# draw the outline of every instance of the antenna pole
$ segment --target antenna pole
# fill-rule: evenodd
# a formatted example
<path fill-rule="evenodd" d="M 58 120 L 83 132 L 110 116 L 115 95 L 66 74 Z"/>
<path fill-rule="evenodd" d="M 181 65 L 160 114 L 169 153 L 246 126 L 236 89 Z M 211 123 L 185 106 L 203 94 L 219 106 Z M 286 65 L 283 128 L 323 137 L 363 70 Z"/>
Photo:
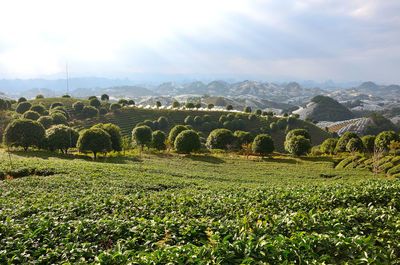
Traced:
<path fill-rule="evenodd" d="M 68 63 L 66 63 L 66 79 L 67 93 L 65 94 L 69 95 L 69 82 L 68 67 Z"/>

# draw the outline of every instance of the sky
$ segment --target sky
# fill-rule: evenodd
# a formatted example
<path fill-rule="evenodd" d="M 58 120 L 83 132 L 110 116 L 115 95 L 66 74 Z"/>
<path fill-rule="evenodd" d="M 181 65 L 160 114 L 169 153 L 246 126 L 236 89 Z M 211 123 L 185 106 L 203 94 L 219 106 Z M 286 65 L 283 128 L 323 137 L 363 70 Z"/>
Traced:
<path fill-rule="evenodd" d="M 325 80 L 344 81 L 367 80 L 384 83 L 400 83 L 400 0 L 266 0 L 262 1 L 252 0 L 149 0 L 143 1 L 103 0 L 0 0 L 0 78 L 31 78 L 56 76 L 65 73 L 66 62 L 71 76 L 128 77 L 134 73 L 191 74 L 205 74 L 227 76 L 251 76 L 266 80 Z"/>

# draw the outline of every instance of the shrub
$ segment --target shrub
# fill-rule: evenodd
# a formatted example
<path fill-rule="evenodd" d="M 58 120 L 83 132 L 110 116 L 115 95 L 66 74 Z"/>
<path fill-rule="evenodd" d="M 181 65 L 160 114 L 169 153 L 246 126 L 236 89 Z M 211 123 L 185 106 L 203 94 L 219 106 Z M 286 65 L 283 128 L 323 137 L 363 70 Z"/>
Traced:
<path fill-rule="evenodd" d="M 180 107 L 180 103 L 177 101 L 173 101 L 172 104 L 172 108 L 179 108 Z"/>
<path fill-rule="evenodd" d="M 294 155 L 298 156 L 307 154 L 310 150 L 311 146 L 311 144 L 310 140 L 305 137 L 301 135 L 297 135 L 290 138 L 289 140 L 285 141 L 285 150 L 291 154 Z"/>
<path fill-rule="evenodd" d="M 221 115 L 219 119 L 219 122 L 222 124 L 227 121 L 228 121 L 228 119 L 226 115 Z"/>
<path fill-rule="evenodd" d="M 213 109 L 214 108 L 214 104 L 211 104 L 211 103 L 207 105 L 207 109 Z"/>
<path fill-rule="evenodd" d="M 120 109 L 121 109 L 122 106 L 121 105 L 117 103 L 114 103 L 110 105 L 110 110 L 113 111 Z"/>
<path fill-rule="evenodd" d="M 27 102 L 21 102 L 17 105 L 16 110 L 16 112 L 22 114 L 29 110 L 32 106 L 31 103 Z"/>
<path fill-rule="evenodd" d="M 101 123 L 95 125 L 91 128 L 98 128 L 102 129 L 107 132 L 110 136 L 111 144 L 111 149 L 115 151 L 121 151 L 122 149 L 122 136 L 120 127 L 114 124 L 110 123 L 105 124 Z"/>
<path fill-rule="evenodd" d="M 101 96 L 101 100 L 104 101 L 109 101 L 109 96 L 106 94 L 102 94 Z"/>
<path fill-rule="evenodd" d="M 61 98 L 71 98 L 71 96 L 67 94 L 65 94 L 61 96 L 63 97 Z"/>
<path fill-rule="evenodd" d="M 302 136 L 311 141 L 311 137 L 307 130 L 303 129 L 295 129 L 290 131 L 289 131 L 286 136 L 286 141 L 287 141 L 294 136 Z"/>
<path fill-rule="evenodd" d="M 179 133 L 188 129 L 186 126 L 181 125 L 177 125 L 173 127 L 170 132 L 169 135 L 168 139 L 169 139 L 173 144 L 175 140 Z"/>
<path fill-rule="evenodd" d="M 5 130 L 3 138 L 4 143 L 8 146 L 19 146 L 23 147 L 25 151 L 31 146 L 39 146 L 43 139 L 45 134 L 45 130 L 42 124 L 36 121 L 25 119 L 17 119 L 8 124 Z"/>
<path fill-rule="evenodd" d="M 45 107 L 42 105 L 34 105 L 32 106 L 31 106 L 30 110 L 33 111 L 34 111 L 40 114 L 41 115 L 43 115 L 46 111 Z"/>
<path fill-rule="evenodd" d="M 135 101 L 133 100 L 128 100 L 128 105 L 135 105 Z"/>
<path fill-rule="evenodd" d="M 87 118 L 89 118 L 93 117 L 98 116 L 99 112 L 95 107 L 91 106 L 85 106 L 82 111 L 83 116 Z"/>
<path fill-rule="evenodd" d="M 150 144 L 152 139 L 152 129 L 148 126 L 142 125 L 144 126 L 135 127 L 132 131 L 132 139 L 136 144 L 141 146 L 141 150 L 143 150 L 144 146 Z"/>
<path fill-rule="evenodd" d="M 359 138 L 359 136 L 354 132 L 346 132 L 340 137 L 337 143 L 335 150 L 335 152 L 344 152 L 346 151 L 346 147 L 349 140 L 353 138 Z"/>
<path fill-rule="evenodd" d="M 278 124 L 277 126 L 276 122 L 272 122 L 270 125 L 270 128 L 272 132 L 274 132 L 278 130 Z"/>
<path fill-rule="evenodd" d="M 362 152 L 364 150 L 364 146 L 362 140 L 359 138 L 353 138 L 349 140 L 346 146 L 346 150 L 354 154 L 356 152 Z"/>
<path fill-rule="evenodd" d="M 231 104 L 227 104 L 229 105 L 226 105 L 226 110 L 233 110 L 233 106 Z"/>
<path fill-rule="evenodd" d="M 274 150 L 274 144 L 271 136 L 270 136 L 266 134 L 260 134 L 255 137 L 252 146 L 252 151 L 255 153 L 261 154 L 263 156 L 272 153 Z"/>
<path fill-rule="evenodd" d="M 256 115 L 260 116 L 262 113 L 263 112 L 259 109 L 258 108 L 255 112 Z"/>
<path fill-rule="evenodd" d="M 203 123 L 202 117 L 198 116 L 195 116 L 193 120 L 194 124 L 198 126 L 199 125 L 201 125 L 202 121 Z"/>
<path fill-rule="evenodd" d="M 399 141 L 400 139 L 399 135 L 393 131 L 385 131 L 380 133 L 379 133 L 377 137 L 375 139 L 375 145 L 379 150 L 383 151 L 387 151 L 389 150 L 389 146 L 391 141 Z"/>
<path fill-rule="evenodd" d="M 166 140 L 166 135 L 163 131 L 159 130 L 152 132 L 152 140 L 151 145 L 152 147 L 157 149 L 158 150 L 165 150 L 166 148 L 165 142 Z"/>
<path fill-rule="evenodd" d="M 37 121 L 43 125 L 45 129 L 46 129 L 50 128 L 53 124 L 53 118 L 50 116 L 44 116 L 40 117 Z"/>
<path fill-rule="evenodd" d="M 244 112 L 249 113 L 251 113 L 252 112 L 251 107 L 247 106 L 244 108 Z"/>
<path fill-rule="evenodd" d="M 56 113 L 52 113 L 51 116 L 53 124 L 65 124 L 67 120 L 67 119 L 63 114 L 59 112 L 54 112 Z"/>
<path fill-rule="evenodd" d="M 160 101 L 156 101 L 155 104 L 155 106 L 158 108 L 162 106 L 160 105 L 162 105 Z"/>
<path fill-rule="evenodd" d="M 365 151 L 367 153 L 372 153 L 374 152 L 375 142 L 375 138 L 377 138 L 373 135 L 366 135 L 361 139 L 364 145 Z"/>
<path fill-rule="evenodd" d="M 338 140 L 335 138 L 327 138 L 322 144 L 320 149 L 322 153 L 326 154 L 330 154 L 331 155 L 335 153 L 335 150 L 337 143 Z"/>
<path fill-rule="evenodd" d="M 25 112 L 23 115 L 23 117 L 24 119 L 37 120 L 39 119 L 40 115 L 38 112 L 29 110 L 30 111 Z"/>
<path fill-rule="evenodd" d="M 89 105 L 94 107 L 97 108 L 101 105 L 100 99 L 99 101 L 97 98 L 94 98 L 90 100 Z"/>
<path fill-rule="evenodd" d="M 17 102 L 20 103 L 25 102 L 28 100 L 24 97 L 20 97 Z"/>
<path fill-rule="evenodd" d="M 8 109 L 8 105 L 6 101 L 4 99 L 0 98 L 0 111 L 3 111 Z"/>
<path fill-rule="evenodd" d="M 54 150 L 59 149 L 62 153 L 67 152 L 68 148 L 76 147 L 76 144 L 79 137 L 79 133 L 76 130 L 64 125 L 56 125 L 46 130 L 46 140 L 47 146 L 50 150 Z"/>
<path fill-rule="evenodd" d="M 94 96 L 89 96 L 88 99 L 89 101 L 93 99 L 97 99 L 97 97 L 93 95 Z"/>
<path fill-rule="evenodd" d="M 194 119 L 193 116 L 189 115 L 184 119 L 184 123 L 187 124 L 193 124 L 194 123 Z"/>
<path fill-rule="evenodd" d="M 213 149 L 223 149 L 227 150 L 228 146 L 233 144 L 235 140 L 235 138 L 230 130 L 226 129 L 214 129 L 209 135 L 207 139 L 207 143 L 206 144 L 208 148 Z"/>
<path fill-rule="evenodd" d="M 257 120 L 257 116 L 254 114 L 252 114 L 248 116 L 248 118 L 250 121 L 254 121 Z"/>
<path fill-rule="evenodd" d="M 55 102 L 51 104 L 50 109 L 53 109 L 57 107 L 61 107 L 64 105 L 60 102 Z"/>
<path fill-rule="evenodd" d="M 101 107 L 99 110 L 99 114 L 102 115 L 104 115 L 108 113 L 108 109 L 105 107 Z"/>
<path fill-rule="evenodd" d="M 89 151 L 93 152 L 94 157 L 96 160 L 97 154 L 97 153 L 102 152 L 107 152 L 111 150 L 111 138 L 109 134 L 105 131 L 103 129 L 97 128 L 90 128 L 92 129 L 88 129 L 81 131 L 77 143 L 77 145 L 79 152 L 89 152 Z"/>
<path fill-rule="evenodd" d="M 161 129 L 166 129 L 168 127 L 169 123 L 167 118 L 163 116 L 162 116 L 160 117 L 159 117 L 157 121 L 158 123 L 158 127 Z"/>
<path fill-rule="evenodd" d="M 309 153 L 313 156 L 321 156 L 322 154 L 321 147 L 319 144 L 318 146 L 314 146 L 311 148 L 311 152 Z"/>
<path fill-rule="evenodd" d="M 84 107 L 84 103 L 80 101 L 76 101 L 78 102 L 75 102 L 72 106 L 75 112 L 79 113 L 82 112 L 82 111 Z"/>
<path fill-rule="evenodd" d="M 247 132 L 238 130 L 234 132 L 235 141 L 240 148 L 243 144 L 248 144 L 253 142 L 254 138 L 254 136 L 249 132 Z"/>
<path fill-rule="evenodd" d="M 51 115 L 52 114 L 58 112 L 58 113 L 62 113 L 67 119 L 68 120 L 70 116 L 69 115 L 68 111 L 62 106 L 58 106 L 50 110 Z"/>
<path fill-rule="evenodd" d="M 193 103 L 189 102 L 188 101 L 185 105 L 185 108 L 190 109 L 191 109 L 195 107 Z"/>
<path fill-rule="evenodd" d="M 35 98 L 38 99 L 43 99 L 44 97 L 44 95 L 40 94 L 38 94 L 38 96 L 37 94 Z"/>
<path fill-rule="evenodd" d="M 201 145 L 199 135 L 193 130 L 186 130 L 179 133 L 174 142 L 174 146 L 178 153 L 182 153 L 189 154 L 190 152 L 197 151 L 200 149 Z"/>
<path fill-rule="evenodd" d="M 278 128 L 282 130 L 286 128 L 287 122 L 287 121 L 288 120 L 281 118 L 277 120 L 276 123 L 278 127 Z M 299 134 L 294 133 L 294 135 L 302 135 L 304 136 L 300 131 Z M 303 130 L 307 132 L 306 130 L 302 129 L 296 129 L 299 130 Z M 309 138 L 305 136 L 306 138 L 311 139 Z"/>

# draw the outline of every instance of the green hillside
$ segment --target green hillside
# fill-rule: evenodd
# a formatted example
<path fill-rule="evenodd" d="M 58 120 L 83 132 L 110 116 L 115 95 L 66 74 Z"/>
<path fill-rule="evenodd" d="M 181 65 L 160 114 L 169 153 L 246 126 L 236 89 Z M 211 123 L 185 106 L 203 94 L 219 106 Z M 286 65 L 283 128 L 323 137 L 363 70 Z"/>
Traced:
<path fill-rule="evenodd" d="M 315 97 L 310 101 L 316 103 L 316 105 L 311 114 L 307 117 L 316 121 L 338 121 L 351 119 L 355 117 L 353 113 L 346 107 L 330 97 L 320 95 Z"/>

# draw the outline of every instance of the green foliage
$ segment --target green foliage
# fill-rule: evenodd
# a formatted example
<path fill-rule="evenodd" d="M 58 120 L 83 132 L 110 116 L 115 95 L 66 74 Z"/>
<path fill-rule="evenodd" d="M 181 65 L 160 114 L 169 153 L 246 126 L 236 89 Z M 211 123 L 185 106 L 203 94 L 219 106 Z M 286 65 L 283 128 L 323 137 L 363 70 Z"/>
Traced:
<path fill-rule="evenodd" d="M 180 103 L 177 101 L 173 101 L 172 104 L 172 108 L 179 108 L 180 107 Z"/>
<path fill-rule="evenodd" d="M 321 152 L 325 154 L 329 154 L 331 155 L 335 153 L 335 149 L 338 141 L 336 138 L 328 138 L 322 143 L 320 148 Z"/>
<path fill-rule="evenodd" d="M 40 114 L 39 113 L 35 111 L 30 110 L 26 112 L 25 112 L 22 117 L 25 119 L 36 120 L 38 120 L 40 116 Z"/>
<path fill-rule="evenodd" d="M 243 144 L 248 144 L 253 142 L 254 138 L 254 136 L 249 132 L 247 132 L 238 130 L 234 132 L 235 141 L 240 148 Z"/>
<path fill-rule="evenodd" d="M 368 116 L 371 120 L 372 118 L 372 123 L 366 126 L 366 127 L 363 132 L 366 135 L 370 134 L 371 135 L 377 135 L 382 132 L 385 131 L 398 131 L 398 129 L 389 119 L 385 118 L 382 114 L 376 113 L 372 113 Z"/>
<path fill-rule="evenodd" d="M 52 122 L 54 124 L 65 124 L 67 122 L 67 118 L 61 113 L 60 112 L 56 112 L 51 114 Z"/>
<path fill-rule="evenodd" d="M 113 111 L 120 109 L 121 109 L 122 106 L 121 105 L 117 103 L 114 103 L 110 105 L 110 110 Z"/>
<path fill-rule="evenodd" d="M 25 102 L 28 100 L 24 97 L 20 97 L 17 102 L 20 103 Z"/>
<path fill-rule="evenodd" d="M 374 152 L 375 142 L 375 138 L 377 138 L 373 135 L 366 135 L 362 137 L 362 141 L 364 145 L 365 149 L 365 152 L 369 153 L 373 153 Z"/>
<path fill-rule="evenodd" d="M 274 150 L 274 144 L 273 140 L 271 136 L 266 134 L 260 134 L 255 137 L 253 142 L 252 145 L 252 151 L 255 153 L 263 155 L 271 154 Z"/>
<path fill-rule="evenodd" d="M 351 138 L 348 142 L 346 146 L 346 150 L 353 153 L 356 152 L 363 152 L 364 150 L 364 146 L 362 140 L 359 138 Z"/>
<path fill-rule="evenodd" d="M 311 137 L 308 131 L 304 129 L 296 129 L 289 131 L 286 136 L 286 141 L 287 141 L 294 136 L 302 136 L 310 140 L 311 142 Z"/>
<path fill-rule="evenodd" d="M 40 146 L 45 134 L 45 130 L 41 123 L 32 120 L 24 119 L 19 119 L 13 121 L 9 123 L 5 130 L 3 137 L 3 142 L 8 146 L 19 146 L 24 147 L 25 151 L 31 146 Z"/>
<path fill-rule="evenodd" d="M 46 142 L 47 146 L 50 150 L 54 150 L 58 149 L 62 152 L 67 152 L 69 148 L 75 147 L 79 137 L 79 133 L 76 130 L 64 125 L 55 125 L 57 126 L 53 126 L 46 130 Z"/>
<path fill-rule="evenodd" d="M 167 139 L 166 135 L 163 131 L 159 130 L 157 130 L 152 133 L 152 140 L 151 145 L 152 147 L 157 149 L 158 150 L 164 150 L 166 149 L 165 140 Z"/>
<path fill-rule="evenodd" d="M 214 104 L 211 104 L 211 103 L 207 105 L 207 109 L 213 109 L 214 108 Z"/>
<path fill-rule="evenodd" d="M 345 152 L 346 150 L 347 143 L 348 143 L 350 139 L 355 138 L 359 138 L 359 136 L 354 132 L 346 132 L 340 137 L 337 143 L 335 150 L 335 152 Z"/>
<path fill-rule="evenodd" d="M 104 123 L 100 123 L 95 125 L 91 128 L 98 128 L 102 129 L 107 132 L 110 136 L 111 144 L 111 149 L 115 151 L 121 151 L 122 149 L 122 136 L 120 128 L 116 125 L 111 123 L 103 124 Z"/>
<path fill-rule="evenodd" d="M 214 129 L 209 135 L 207 139 L 207 143 L 206 144 L 208 148 L 213 149 L 228 149 L 228 147 L 234 144 L 235 138 L 233 134 L 230 130 L 226 129 Z"/>
<path fill-rule="evenodd" d="M 30 109 L 32 111 L 34 111 L 40 114 L 41 115 L 43 115 L 46 111 L 45 107 L 43 105 L 39 105 L 40 104 L 36 105 L 32 105 Z"/>
<path fill-rule="evenodd" d="M 67 94 L 65 94 L 61 96 L 63 97 L 61 98 L 71 98 L 71 96 Z"/>
<path fill-rule="evenodd" d="M 16 112 L 22 114 L 29 110 L 32 106 L 31 103 L 24 101 L 18 104 L 16 108 Z"/>
<path fill-rule="evenodd" d="M 105 131 L 103 129 L 97 128 L 90 128 L 92 129 L 87 129 L 80 132 L 79 137 L 77 143 L 77 147 L 80 153 L 81 152 L 93 152 L 94 158 L 96 158 L 98 152 L 107 152 L 111 150 L 112 149 L 111 138 L 109 134 Z"/>
<path fill-rule="evenodd" d="M 197 151 L 200 149 L 201 145 L 199 135 L 193 130 L 185 130 L 181 132 L 180 132 L 176 138 L 174 142 L 174 146 L 177 152 L 180 153 L 188 154 L 192 152 Z"/>
<path fill-rule="evenodd" d="M 219 122 L 222 124 L 227 121 L 228 121 L 228 119 L 226 115 L 221 115 L 219 119 Z"/>
<path fill-rule="evenodd" d="M 101 104 L 100 100 L 96 99 L 98 98 L 94 98 L 90 100 L 90 103 L 89 101 L 90 106 L 92 106 L 96 108 L 98 108 Z"/>
<path fill-rule="evenodd" d="M 385 131 L 378 134 L 378 135 L 375 139 L 375 143 L 374 141 L 376 148 L 377 148 L 382 151 L 387 151 L 389 150 L 389 146 L 391 141 L 399 141 L 400 139 L 399 135 L 396 132 L 392 131 Z"/>
<path fill-rule="evenodd" d="M 63 103 L 59 102 L 55 102 L 51 104 L 50 109 L 53 109 L 57 107 L 62 107 L 63 105 Z"/>
<path fill-rule="evenodd" d="M 104 101 L 109 101 L 109 95 L 105 94 L 102 94 L 101 96 L 101 100 Z"/>
<path fill-rule="evenodd" d="M 97 97 L 93 95 L 91 96 L 89 96 L 88 99 L 89 101 L 93 99 L 97 99 Z"/>
<path fill-rule="evenodd" d="M 128 101 L 128 105 L 135 105 L 135 101 L 131 99 L 129 100 Z"/>
<path fill-rule="evenodd" d="M 263 112 L 259 109 L 258 108 L 255 112 L 256 115 L 260 116 L 262 113 Z"/>
<path fill-rule="evenodd" d="M 201 116 L 195 116 L 193 120 L 194 125 L 198 125 L 197 126 L 201 125 L 203 121 Z"/>
<path fill-rule="evenodd" d="M 189 129 L 186 126 L 182 125 L 177 125 L 173 127 L 170 132 L 169 135 L 168 139 L 173 143 L 175 142 L 175 140 L 179 133 L 181 133 L 183 131 Z"/>
<path fill-rule="evenodd" d="M 85 106 L 83 102 L 79 101 L 75 102 L 72 106 L 75 112 L 80 113 L 81 113 L 84 107 Z"/>
<path fill-rule="evenodd" d="M 250 121 L 254 121 L 257 120 L 257 116 L 254 114 L 252 114 L 248 116 L 248 118 Z"/>
<path fill-rule="evenodd" d="M 226 105 L 226 110 L 233 110 L 233 106 L 231 104 L 227 104 L 229 105 Z"/>
<path fill-rule="evenodd" d="M 0 99 L 0 111 L 8 110 L 9 108 L 6 100 L 5 100 L 1 98 Z"/>
<path fill-rule="evenodd" d="M 156 101 L 155 106 L 158 108 L 162 106 L 160 105 L 162 105 L 160 101 Z"/>
<path fill-rule="evenodd" d="M 95 117 L 98 116 L 99 112 L 95 107 L 91 106 L 84 106 L 84 108 L 82 110 L 82 115 L 87 118 Z"/>
<path fill-rule="evenodd" d="M 167 128 L 169 124 L 168 119 L 164 116 L 160 116 L 157 121 L 158 123 L 158 127 L 161 129 L 165 129 Z"/>
<path fill-rule="evenodd" d="M 244 108 L 244 112 L 249 113 L 251 113 L 252 112 L 251 107 L 247 106 Z"/>
<path fill-rule="evenodd" d="M 35 98 L 38 99 L 43 99 L 44 97 L 44 95 L 40 94 L 38 94 L 38 96 L 37 94 Z"/>
<path fill-rule="evenodd" d="M 42 124 L 45 129 L 46 129 L 50 128 L 53 124 L 53 118 L 50 116 L 41 116 L 37 121 Z"/>
<path fill-rule="evenodd" d="M 122 106 L 125 106 L 129 104 L 128 100 L 124 99 L 119 99 L 117 103 Z"/>
<path fill-rule="evenodd" d="M 337 121 L 346 120 L 354 118 L 354 114 L 348 109 L 346 107 L 330 97 L 319 95 L 310 100 L 316 104 L 317 103 L 312 112 L 308 117 L 309 119 L 317 121 Z"/>
<path fill-rule="evenodd" d="M 104 115 L 108 113 L 108 110 L 106 106 L 101 107 L 99 109 L 99 113 L 100 115 Z"/>
<path fill-rule="evenodd" d="M 295 135 L 287 140 L 286 142 L 285 140 L 285 150 L 291 154 L 297 156 L 305 155 L 306 154 L 310 151 L 311 147 L 311 143 L 309 139 L 308 139 L 302 135 Z"/>
<path fill-rule="evenodd" d="M 184 123 L 187 124 L 194 124 L 194 120 L 193 116 L 189 115 L 185 117 L 187 118 L 184 119 Z"/>
<path fill-rule="evenodd" d="M 135 127 L 132 131 L 132 140 L 138 145 L 140 145 L 142 150 L 145 145 L 149 145 L 151 143 L 152 137 L 152 129 L 148 126 L 144 126 Z"/>
<path fill-rule="evenodd" d="M 195 106 L 193 103 L 189 102 L 188 101 L 185 105 L 185 108 L 189 109 L 193 109 Z"/>
<path fill-rule="evenodd" d="M 201 108 L 201 103 L 200 102 L 196 102 L 194 105 L 195 108 L 197 109 Z"/>

